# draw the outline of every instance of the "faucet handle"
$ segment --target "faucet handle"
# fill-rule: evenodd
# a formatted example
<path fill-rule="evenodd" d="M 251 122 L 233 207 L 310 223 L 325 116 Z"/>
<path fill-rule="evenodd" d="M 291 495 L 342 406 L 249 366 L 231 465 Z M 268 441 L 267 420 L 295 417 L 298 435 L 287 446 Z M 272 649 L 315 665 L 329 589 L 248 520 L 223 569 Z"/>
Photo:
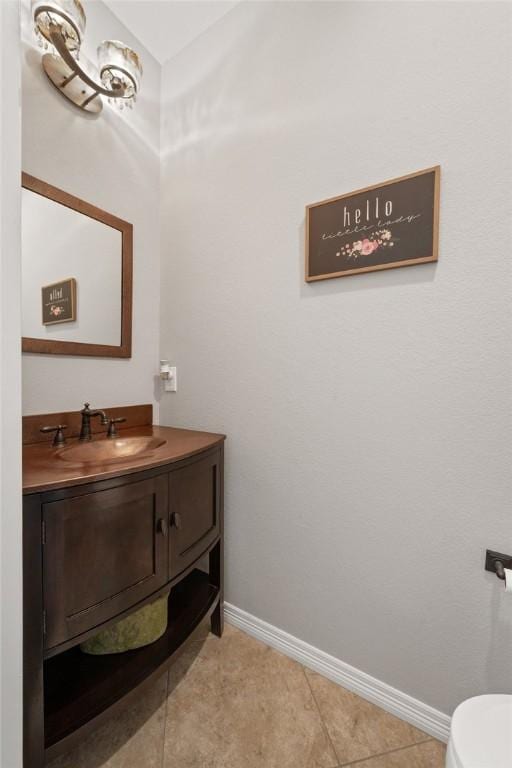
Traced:
<path fill-rule="evenodd" d="M 63 431 L 63 430 L 67 429 L 67 425 L 59 425 L 55 426 L 45 426 L 39 429 L 41 433 L 49 433 L 54 432 L 56 433 L 52 444 L 53 447 L 60 447 L 66 443 L 65 437 Z"/>
<path fill-rule="evenodd" d="M 116 418 L 112 418 L 108 419 L 109 426 L 107 433 L 107 438 L 116 438 L 118 435 L 115 425 L 126 421 L 126 417 L 118 417 Z"/>

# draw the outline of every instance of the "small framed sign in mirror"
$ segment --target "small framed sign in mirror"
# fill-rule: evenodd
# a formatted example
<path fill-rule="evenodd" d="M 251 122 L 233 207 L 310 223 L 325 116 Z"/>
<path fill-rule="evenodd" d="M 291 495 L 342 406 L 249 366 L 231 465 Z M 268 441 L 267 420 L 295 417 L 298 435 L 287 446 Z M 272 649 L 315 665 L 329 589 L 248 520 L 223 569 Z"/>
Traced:
<path fill-rule="evenodd" d="M 59 323 L 72 322 L 76 321 L 76 281 L 73 277 L 44 287 L 41 292 L 42 296 L 42 321 L 43 325 L 50 325 Z"/>
<path fill-rule="evenodd" d="M 306 281 L 310 282 L 349 275 L 437 261 L 438 256 L 439 200 L 440 166 L 430 168 L 306 206 Z"/>
<path fill-rule="evenodd" d="M 22 174 L 22 351 L 35 353 L 116 357 L 131 357 L 132 314 L 132 270 L 133 226 L 127 222 L 28 174 Z"/>

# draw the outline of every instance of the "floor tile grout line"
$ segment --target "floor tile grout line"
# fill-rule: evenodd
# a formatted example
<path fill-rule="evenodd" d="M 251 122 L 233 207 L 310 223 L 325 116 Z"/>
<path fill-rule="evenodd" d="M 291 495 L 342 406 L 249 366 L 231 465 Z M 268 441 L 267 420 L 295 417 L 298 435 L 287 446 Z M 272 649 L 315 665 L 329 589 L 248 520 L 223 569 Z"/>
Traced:
<path fill-rule="evenodd" d="M 311 694 L 314 704 L 318 712 L 322 728 L 332 749 L 335 758 L 339 761 L 339 757 L 332 740 L 328 729 L 323 717 L 317 700 L 312 687 L 310 681 L 306 672 L 306 668 L 301 664 L 302 669 L 306 682 Z"/>
<path fill-rule="evenodd" d="M 434 738 L 425 734 L 425 738 L 415 742 L 382 752 L 376 753 L 366 757 L 350 762 L 342 762 L 337 765 L 336 768 L 350 768 L 350 766 L 375 758 L 385 756 L 405 749 L 409 749 L 421 744 L 427 743 L 431 741 L 437 741 Z M 327 735 L 330 743 L 338 760 L 340 759 L 331 738 L 328 729 L 321 712 L 318 702 L 316 698 L 309 678 L 308 669 L 301 664 L 314 701 L 318 710 L 322 724 Z M 316 675 L 320 673 L 312 673 Z"/>
<path fill-rule="evenodd" d="M 168 715 L 169 684 L 170 674 L 170 670 L 168 667 L 166 674 L 166 694 L 164 712 L 164 724 L 162 738 L 161 768 L 165 768 L 165 753 L 166 735 Z"/>
<path fill-rule="evenodd" d="M 396 753 L 411 749 L 417 746 L 436 741 L 436 739 L 429 737 L 427 739 L 408 745 L 393 749 L 380 753 L 376 754 L 347 763 L 340 763 L 336 768 L 350 768 L 359 764 L 390 755 Z"/>

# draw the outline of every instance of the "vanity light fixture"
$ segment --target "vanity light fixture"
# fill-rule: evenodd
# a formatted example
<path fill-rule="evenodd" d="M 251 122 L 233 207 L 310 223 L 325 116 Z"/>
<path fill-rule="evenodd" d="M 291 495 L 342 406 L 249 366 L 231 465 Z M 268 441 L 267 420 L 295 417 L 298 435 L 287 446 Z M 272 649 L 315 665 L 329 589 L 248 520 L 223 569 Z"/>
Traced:
<path fill-rule="evenodd" d="M 102 96 L 107 97 L 109 102 L 116 104 L 121 110 L 126 106 L 132 108 L 139 90 L 142 73 L 142 66 L 138 54 L 122 42 L 111 40 L 103 41 L 98 48 L 98 71 L 91 71 L 91 66 L 81 66 L 78 60 L 86 23 L 86 17 L 80 0 L 32 0 L 32 10 L 36 36 L 40 46 L 46 50 L 42 58 L 42 66 L 53 85 L 67 98 L 83 110 L 94 113 L 101 112 L 103 105 Z"/>

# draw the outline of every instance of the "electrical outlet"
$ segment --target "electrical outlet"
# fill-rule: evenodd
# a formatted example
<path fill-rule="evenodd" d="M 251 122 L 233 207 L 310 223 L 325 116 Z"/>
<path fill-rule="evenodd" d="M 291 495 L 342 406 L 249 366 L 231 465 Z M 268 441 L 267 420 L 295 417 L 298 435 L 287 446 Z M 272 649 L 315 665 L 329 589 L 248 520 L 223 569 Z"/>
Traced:
<path fill-rule="evenodd" d="M 167 392 L 177 392 L 177 371 L 176 367 L 169 367 L 169 374 L 170 374 L 169 378 L 164 381 L 164 390 Z"/>

